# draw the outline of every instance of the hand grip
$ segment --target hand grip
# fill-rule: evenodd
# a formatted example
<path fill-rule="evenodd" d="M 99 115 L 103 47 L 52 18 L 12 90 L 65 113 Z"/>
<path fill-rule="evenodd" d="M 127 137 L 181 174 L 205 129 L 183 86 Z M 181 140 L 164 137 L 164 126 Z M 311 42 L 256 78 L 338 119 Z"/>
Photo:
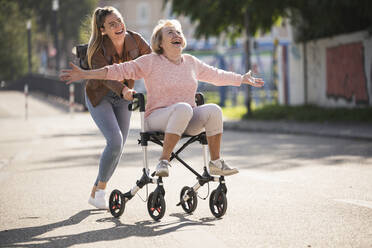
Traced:
<path fill-rule="evenodd" d="M 128 105 L 128 107 L 129 111 L 133 111 L 137 109 L 138 107 L 140 112 L 144 112 L 145 110 L 145 98 L 143 93 L 137 93 L 133 94 L 133 96 L 134 99 L 137 99 Z M 132 106 L 134 105 L 135 107 Z"/>

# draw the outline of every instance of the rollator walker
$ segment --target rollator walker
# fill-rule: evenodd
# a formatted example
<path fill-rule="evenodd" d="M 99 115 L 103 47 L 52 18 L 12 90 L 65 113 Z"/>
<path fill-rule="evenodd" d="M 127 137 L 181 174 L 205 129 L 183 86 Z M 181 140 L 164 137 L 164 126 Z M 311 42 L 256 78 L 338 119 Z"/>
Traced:
<path fill-rule="evenodd" d="M 172 152 L 170 160 L 176 159 L 181 163 L 196 176 L 197 182 L 191 187 L 185 186 L 181 189 L 180 196 L 180 202 L 176 205 L 182 207 L 185 212 L 190 214 L 195 211 L 198 203 L 198 191 L 204 184 L 208 184 L 208 195 L 209 193 L 209 182 L 218 182 L 219 184 L 217 188 L 211 192 L 209 200 L 209 206 L 212 213 L 216 218 L 220 218 L 226 213 L 227 207 L 227 200 L 226 196 L 227 192 L 224 176 L 215 177 L 210 175 L 207 168 L 208 158 L 208 145 L 205 131 L 195 136 L 182 135 L 181 139 L 188 139 L 183 144 L 176 152 Z M 164 216 L 166 209 L 166 204 L 164 199 L 165 193 L 162 177 L 155 177 L 155 171 L 150 176 L 150 172 L 148 165 L 147 149 L 149 141 L 159 145 L 163 146 L 164 132 L 145 132 L 144 123 L 145 99 L 142 93 L 133 94 L 134 102 L 129 105 L 129 110 L 133 111 L 139 108 L 141 121 L 141 127 L 140 138 L 138 141 L 142 148 L 143 156 L 143 162 L 142 177 L 137 181 L 135 186 L 126 193 L 122 193 L 116 189 L 111 192 L 109 200 L 109 208 L 112 215 L 117 218 L 121 216 L 124 212 L 126 203 L 133 198 L 140 189 L 149 184 L 157 184 L 155 190 L 146 196 L 147 206 L 148 212 L 152 219 L 158 221 Z M 179 154 L 189 145 L 197 141 L 202 144 L 203 149 L 204 165 L 203 172 L 201 175 L 179 157 Z M 202 93 L 197 93 L 195 99 L 198 106 L 204 104 L 204 98 Z M 208 196 L 200 199 L 205 200 Z"/>

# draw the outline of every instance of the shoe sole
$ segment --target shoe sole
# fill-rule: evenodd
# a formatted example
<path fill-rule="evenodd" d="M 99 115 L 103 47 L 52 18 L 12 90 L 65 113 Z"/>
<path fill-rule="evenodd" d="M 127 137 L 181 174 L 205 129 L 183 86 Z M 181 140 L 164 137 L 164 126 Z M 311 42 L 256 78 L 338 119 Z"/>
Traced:
<path fill-rule="evenodd" d="M 214 168 L 209 168 L 211 176 L 212 175 L 216 175 L 223 176 L 222 170 Z"/>
<path fill-rule="evenodd" d="M 224 176 L 228 176 L 233 175 L 239 173 L 239 171 L 237 170 L 226 171 L 215 169 L 211 169 L 210 167 L 210 174 L 213 175 Z"/>
<path fill-rule="evenodd" d="M 223 173 L 225 177 L 226 176 L 230 176 L 238 173 L 240 172 L 238 170 L 234 170 L 232 171 Z"/>
<path fill-rule="evenodd" d="M 88 200 L 88 204 L 89 204 L 94 207 L 101 210 L 107 210 L 110 208 L 107 206 L 102 206 L 104 207 L 96 205 L 95 203 L 90 200 Z"/>
<path fill-rule="evenodd" d="M 162 171 L 155 173 L 155 176 L 162 177 L 168 177 L 169 176 L 169 172 L 165 171 Z"/>

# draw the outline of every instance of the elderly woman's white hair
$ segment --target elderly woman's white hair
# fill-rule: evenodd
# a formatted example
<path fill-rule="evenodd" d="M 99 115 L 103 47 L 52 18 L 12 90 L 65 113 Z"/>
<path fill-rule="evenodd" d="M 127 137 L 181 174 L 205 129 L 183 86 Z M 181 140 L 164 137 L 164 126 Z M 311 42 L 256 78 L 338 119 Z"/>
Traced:
<path fill-rule="evenodd" d="M 162 36 L 162 29 L 165 27 L 174 27 L 181 32 L 182 38 L 183 36 L 184 43 L 182 48 L 185 48 L 187 43 L 183 33 L 181 25 L 179 21 L 174 19 L 170 20 L 171 19 L 168 19 L 164 20 L 160 20 L 153 30 L 153 32 L 151 38 L 151 45 L 152 51 L 158 54 L 163 54 L 163 48 L 161 48 Z"/>

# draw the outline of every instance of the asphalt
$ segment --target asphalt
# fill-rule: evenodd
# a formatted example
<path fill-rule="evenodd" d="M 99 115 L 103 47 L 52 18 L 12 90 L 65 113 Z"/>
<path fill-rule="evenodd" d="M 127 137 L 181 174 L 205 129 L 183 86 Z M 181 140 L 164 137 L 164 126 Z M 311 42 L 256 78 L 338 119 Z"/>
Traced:
<path fill-rule="evenodd" d="M 0 202 L 0 247 L 124 247 L 128 248 L 145 247 L 197 247 L 207 244 L 217 247 L 371 247 L 372 200 L 371 189 L 372 142 L 365 135 L 359 140 L 341 133 L 331 134 L 344 139 L 313 137 L 314 134 L 305 133 L 304 123 L 264 122 L 233 122 L 226 120 L 225 129 L 238 130 L 232 125 L 239 125 L 247 131 L 225 131 L 223 138 L 222 156 L 241 172 L 236 176 L 226 179 L 228 190 L 228 207 L 226 215 L 220 219 L 214 218 L 209 209 L 208 193 L 217 187 L 217 183 L 206 184 L 199 190 L 198 207 L 193 215 L 186 214 L 178 205 L 181 187 L 192 186 L 196 183 L 195 177 L 176 161 L 172 162 L 171 176 L 164 180 L 166 192 L 166 214 L 160 222 L 152 221 L 141 198 L 145 198 L 147 194 L 144 188 L 126 205 L 124 215 L 119 219 L 113 218 L 109 212 L 92 209 L 87 202 L 92 183 L 97 175 L 97 162 L 104 146 L 105 141 L 87 112 L 66 114 L 66 105 L 56 109 L 56 100 L 32 93 L 28 99 L 28 119 L 25 120 L 25 101 L 23 93 L 0 91 Z M 142 154 L 138 144 L 139 116 L 137 111 L 131 118 L 131 126 L 123 157 L 108 186 L 107 192 L 117 189 L 125 192 L 134 186 L 142 168 Z M 200 173 L 203 165 L 201 146 L 194 144 L 183 151 L 182 157 Z M 161 150 L 160 146 L 151 145 L 148 150 L 150 169 L 154 168 Z M 352 125 L 343 130 L 358 131 L 360 127 Z M 300 135 L 282 135 L 282 133 L 296 130 Z M 321 129 L 313 123 L 309 123 L 314 130 Z M 282 125 L 290 131 L 274 128 Z M 149 185 L 149 192 L 153 191 L 154 185 Z M 275 132 L 279 134 L 268 134 L 264 132 Z"/>

